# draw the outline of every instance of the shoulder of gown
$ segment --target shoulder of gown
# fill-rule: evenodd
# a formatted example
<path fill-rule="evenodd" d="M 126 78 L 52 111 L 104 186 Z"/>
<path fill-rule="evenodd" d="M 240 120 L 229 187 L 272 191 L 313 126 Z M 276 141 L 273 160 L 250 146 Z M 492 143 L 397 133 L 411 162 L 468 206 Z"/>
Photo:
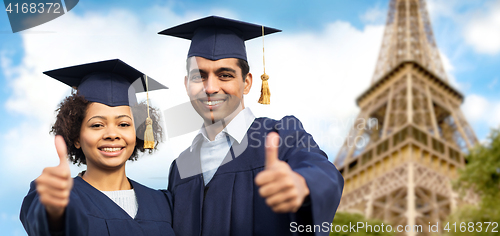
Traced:
<path fill-rule="evenodd" d="M 171 224 L 172 220 L 170 199 L 168 192 L 151 189 L 132 180 L 130 180 L 134 188 L 139 206 L 137 215 L 135 219 L 130 218 L 130 216 L 104 194 L 87 183 L 79 177 L 75 177 L 73 188 L 71 191 L 69 203 L 65 210 L 64 225 L 64 235 L 116 235 L 141 235 L 145 232 L 153 232 L 147 235 L 173 235 Z M 41 204 L 36 189 L 36 185 L 33 180 L 30 185 L 30 189 L 21 206 L 20 219 L 28 235 L 39 235 L 46 236 L 50 235 L 45 207 Z M 159 229 L 162 228 L 163 232 Z"/>

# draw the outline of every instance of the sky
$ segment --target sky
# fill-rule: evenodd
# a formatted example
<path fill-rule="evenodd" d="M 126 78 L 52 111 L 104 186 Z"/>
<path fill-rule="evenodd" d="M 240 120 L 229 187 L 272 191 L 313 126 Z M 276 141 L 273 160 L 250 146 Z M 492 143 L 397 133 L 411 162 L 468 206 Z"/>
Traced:
<path fill-rule="evenodd" d="M 39 176 L 44 167 L 58 165 L 58 160 L 50 130 L 58 103 L 71 92 L 66 86 L 42 74 L 43 71 L 96 61 L 119 58 L 168 86 L 169 90 L 149 93 L 153 105 L 163 111 L 189 101 L 184 89 L 185 60 L 190 41 L 158 35 L 157 31 L 212 14 L 282 29 L 283 33 L 265 36 L 266 72 L 270 77 L 271 105 L 264 106 L 257 103 L 260 93 L 260 75 L 262 71 L 262 39 L 247 41 L 248 60 L 254 77 L 253 89 L 245 98 L 245 105 L 251 108 L 255 115 L 278 119 L 286 115 L 296 115 L 333 162 L 349 128 L 341 124 L 356 117 L 359 110 L 354 101 L 370 84 L 382 39 L 389 0 L 313 1 L 288 0 L 220 1 L 173 0 L 169 1 L 88 1 L 79 2 L 73 10 L 54 20 L 26 31 L 12 33 L 6 11 L 0 11 L 0 177 L 1 181 L 0 200 L 0 232 L 4 235 L 26 235 L 19 220 L 19 209 L 31 181 Z M 500 125 L 500 68 L 500 0 L 428 0 L 427 5 L 435 37 L 450 83 L 466 96 L 461 108 L 480 141 L 486 140 L 490 129 Z M 166 188 L 168 171 L 172 159 L 189 146 L 195 132 L 180 136 L 166 138 L 156 154 L 141 156 L 138 161 L 127 164 L 127 176 L 152 188 Z M 82 171 L 84 167 L 71 166 L 72 175 Z"/>

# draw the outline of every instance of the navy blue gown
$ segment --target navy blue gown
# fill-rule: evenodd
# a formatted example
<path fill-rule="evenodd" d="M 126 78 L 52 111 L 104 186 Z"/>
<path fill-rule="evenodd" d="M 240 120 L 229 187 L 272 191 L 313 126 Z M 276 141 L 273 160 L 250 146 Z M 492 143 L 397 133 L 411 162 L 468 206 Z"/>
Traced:
<path fill-rule="evenodd" d="M 341 198 L 344 181 L 342 176 L 333 164 L 327 160 L 327 156 L 318 146 L 310 135 L 303 128 L 299 120 L 292 116 L 288 116 L 278 121 L 267 118 L 257 118 L 247 132 L 246 136 L 241 143 L 234 142 L 229 152 L 211 180 L 205 187 L 199 157 L 199 148 L 187 149 L 173 162 L 170 171 L 168 188 L 172 194 L 173 208 L 173 229 L 177 236 L 198 235 L 235 235 L 239 236 L 250 235 L 300 235 L 297 229 L 291 226 L 293 221 L 297 225 L 310 225 L 329 226 L 333 219 Z M 278 214 L 273 212 L 260 195 L 254 180 L 257 174 L 265 168 L 265 136 L 272 131 L 278 132 L 282 141 L 278 151 L 280 160 L 287 162 L 293 170 L 303 176 L 311 193 L 297 213 Z M 328 235 L 328 229 L 316 227 L 316 235 Z"/>
<path fill-rule="evenodd" d="M 134 220 L 120 207 L 104 194 L 79 177 L 74 177 L 74 185 L 70 194 L 70 200 L 65 212 L 64 223 L 64 235 L 78 236 L 97 235 L 124 236 L 128 235 L 139 236 L 172 236 L 174 235 L 171 225 L 172 220 L 171 215 L 171 205 L 169 197 L 166 193 L 146 187 L 132 180 L 129 180 L 135 192 L 138 204 L 138 210 Z M 25 229 L 29 235 L 44 236 L 50 236 L 45 208 L 39 200 L 39 196 L 36 190 L 36 184 L 32 181 L 28 194 L 23 201 L 21 209 L 20 218 Z"/>

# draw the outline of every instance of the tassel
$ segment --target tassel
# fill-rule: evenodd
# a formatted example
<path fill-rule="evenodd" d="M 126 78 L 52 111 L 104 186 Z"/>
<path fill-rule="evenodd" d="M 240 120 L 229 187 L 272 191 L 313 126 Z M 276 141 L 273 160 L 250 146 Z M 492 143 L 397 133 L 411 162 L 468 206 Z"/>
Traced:
<path fill-rule="evenodd" d="M 153 123 L 151 118 L 149 116 L 146 120 L 146 128 L 144 136 L 144 148 L 147 149 L 154 149 L 155 144 L 153 132 L 152 123 Z"/>
<path fill-rule="evenodd" d="M 149 103 L 148 84 L 148 79 L 147 75 L 144 75 L 146 84 L 147 100 L 147 108 L 148 116 L 146 120 L 146 128 L 144 136 L 144 149 L 154 149 L 155 144 L 153 131 L 152 124 L 153 122 L 151 118 L 150 119 L 149 108 Z"/>
<path fill-rule="evenodd" d="M 270 103 L 270 91 L 268 83 L 269 76 L 265 73 L 265 66 L 264 47 L 264 26 L 262 26 L 262 30 L 263 48 L 263 69 L 264 73 L 261 76 L 262 84 L 261 91 L 261 95 L 258 101 L 261 104 L 269 105 Z"/>
<path fill-rule="evenodd" d="M 266 105 L 270 104 L 270 91 L 268 83 L 269 76 L 268 75 L 264 73 L 265 74 L 261 75 L 262 83 L 261 92 L 261 96 L 258 102 L 261 104 L 266 104 Z"/>

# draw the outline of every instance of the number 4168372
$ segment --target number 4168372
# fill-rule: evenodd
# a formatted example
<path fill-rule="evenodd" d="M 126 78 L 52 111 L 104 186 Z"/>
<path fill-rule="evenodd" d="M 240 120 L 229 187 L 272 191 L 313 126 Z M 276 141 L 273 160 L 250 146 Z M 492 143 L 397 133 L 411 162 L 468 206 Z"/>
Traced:
<path fill-rule="evenodd" d="M 478 223 L 470 222 L 462 222 L 458 224 L 455 221 L 453 224 L 449 224 L 451 223 L 449 222 L 445 225 L 444 230 L 448 232 L 451 230 L 454 232 L 483 232 L 484 229 L 484 232 L 498 232 L 497 228 L 498 226 L 498 222 L 476 222 Z M 491 231 L 487 231 L 490 229 L 490 225 L 492 227 Z"/>
<path fill-rule="evenodd" d="M 53 13 L 60 14 L 61 12 L 59 11 L 60 7 L 59 3 L 29 3 L 24 3 L 20 5 L 17 3 L 13 5 L 10 2 L 6 9 L 7 13 Z"/>

